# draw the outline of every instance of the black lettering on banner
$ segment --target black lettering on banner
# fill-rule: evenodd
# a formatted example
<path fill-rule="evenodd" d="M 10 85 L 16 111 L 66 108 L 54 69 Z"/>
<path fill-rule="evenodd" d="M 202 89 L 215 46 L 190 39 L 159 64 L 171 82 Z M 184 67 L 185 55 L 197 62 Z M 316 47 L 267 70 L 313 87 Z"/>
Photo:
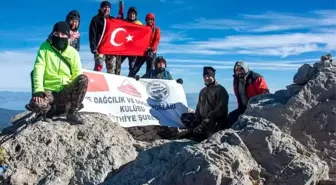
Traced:
<path fill-rule="evenodd" d="M 135 103 L 135 100 L 133 98 L 127 97 L 128 104 L 129 103 Z"/>
<path fill-rule="evenodd" d="M 126 112 L 145 112 L 145 108 L 141 106 L 137 105 L 129 106 L 131 105 L 122 105 L 124 106 L 120 106 L 120 112 L 123 112 L 121 113 Z"/>
<path fill-rule="evenodd" d="M 94 103 L 98 104 L 99 102 L 98 101 L 98 97 L 94 97 Z"/>
<path fill-rule="evenodd" d="M 110 114 L 109 113 L 109 117 L 113 119 L 114 121 L 119 122 L 135 122 L 137 121 L 136 116 L 137 115 L 131 115 L 117 116 Z"/>
<path fill-rule="evenodd" d="M 161 104 L 159 105 L 150 105 L 153 109 L 158 110 L 169 110 L 176 109 L 176 104 Z"/>
<path fill-rule="evenodd" d="M 99 104 L 105 104 L 109 103 L 110 104 L 115 104 L 119 103 L 121 104 L 126 103 L 125 97 L 118 97 L 112 96 L 114 97 L 108 96 L 104 96 L 102 97 L 93 97 L 94 101 L 94 103 Z"/>
<path fill-rule="evenodd" d="M 91 102 L 92 102 L 92 98 L 87 96 L 86 95 L 85 99 Z"/>
<path fill-rule="evenodd" d="M 149 120 L 158 120 L 156 118 L 149 114 L 144 114 L 142 115 L 138 115 L 138 118 L 140 122 L 146 121 Z"/>

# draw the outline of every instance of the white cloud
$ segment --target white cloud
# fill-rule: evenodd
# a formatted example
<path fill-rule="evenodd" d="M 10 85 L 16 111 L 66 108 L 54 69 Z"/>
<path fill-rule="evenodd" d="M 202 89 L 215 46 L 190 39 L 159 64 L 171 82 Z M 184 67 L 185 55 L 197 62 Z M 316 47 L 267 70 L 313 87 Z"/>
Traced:
<path fill-rule="evenodd" d="M 159 46 L 163 49 L 159 52 L 166 53 L 182 53 L 189 54 L 212 55 L 237 54 L 254 55 L 287 57 L 293 55 L 299 55 L 303 53 L 313 52 L 317 51 L 322 52 L 336 51 L 336 29 L 334 32 L 312 33 L 292 33 L 280 34 L 258 35 L 247 35 L 229 36 L 222 38 L 210 38 L 205 41 L 190 41 L 182 45 L 169 43 Z"/>
<path fill-rule="evenodd" d="M 266 12 L 262 14 L 241 14 L 236 17 L 232 18 L 219 19 L 199 18 L 196 19 L 192 22 L 181 24 L 177 24 L 172 26 L 172 28 L 185 29 L 191 29 L 226 30 L 230 29 L 243 32 L 262 32 L 279 31 L 283 31 L 297 29 L 309 29 L 317 27 L 325 27 L 336 26 L 336 15 L 335 10 L 320 10 L 318 11 L 309 12 L 306 14 L 294 14 L 288 13 Z"/>

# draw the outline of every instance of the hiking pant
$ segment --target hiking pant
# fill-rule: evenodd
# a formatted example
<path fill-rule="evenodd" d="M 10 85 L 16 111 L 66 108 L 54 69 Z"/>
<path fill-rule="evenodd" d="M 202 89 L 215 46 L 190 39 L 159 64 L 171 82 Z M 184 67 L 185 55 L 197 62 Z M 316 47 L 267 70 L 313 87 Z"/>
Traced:
<path fill-rule="evenodd" d="M 237 109 L 233 111 L 228 114 L 228 120 L 231 126 L 237 121 L 240 115 L 244 113 L 246 109 L 240 108 Z"/>
<path fill-rule="evenodd" d="M 149 76 L 149 75 L 154 68 L 155 70 L 155 64 L 154 64 L 156 56 L 156 54 L 154 54 L 154 57 L 142 56 L 138 56 L 133 67 L 128 76 L 129 77 L 134 77 L 140 70 L 143 64 L 146 62 L 146 70 L 145 74 Z"/>
<path fill-rule="evenodd" d="M 120 69 L 121 67 L 120 60 L 117 59 L 121 57 L 109 55 L 103 55 L 102 57 L 96 56 L 94 58 L 95 62 L 94 71 L 100 71 L 102 70 L 98 68 L 99 64 L 100 66 L 104 66 L 103 65 L 105 61 L 107 72 L 107 73 L 120 75 Z"/>
<path fill-rule="evenodd" d="M 134 67 L 138 57 L 136 56 L 120 56 L 120 61 L 121 59 L 120 63 L 122 64 L 126 58 L 128 58 L 129 64 L 129 76 L 128 74 L 129 78 L 131 73 L 134 74 L 131 72 Z M 136 75 L 132 76 L 133 77 Z"/>
<path fill-rule="evenodd" d="M 219 123 L 215 121 L 210 121 L 209 123 L 205 124 L 202 122 L 204 120 L 200 120 L 196 119 L 196 117 L 195 113 L 183 113 L 181 116 L 181 120 L 185 127 L 191 131 L 198 127 L 202 125 L 203 128 L 201 132 L 196 133 L 192 132 L 189 136 L 191 138 L 188 138 L 198 142 L 199 142 L 208 138 L 213 134 L 220 130 L 222 130 L 220 123 Z"/>
<path fill-rule="evenodd" d="M 68 85 L 60 92 L 51 92 L 49 91 L 45 92 L 45 96 L 42 100 L 41 102 L 34 102 L 33 97 L 31 100 L 29 104 L 31 111 L 38 113 L 47 113 L 51 108 L 51 104 L 57 105 L 55 106 L 58 107 L 64 107 L 64 111 L 67 112 L 70 110 L 77 110 L 81 108 L 88 86 L 88 78 L 86 75 L 82 74 L 77 77 Z"/>

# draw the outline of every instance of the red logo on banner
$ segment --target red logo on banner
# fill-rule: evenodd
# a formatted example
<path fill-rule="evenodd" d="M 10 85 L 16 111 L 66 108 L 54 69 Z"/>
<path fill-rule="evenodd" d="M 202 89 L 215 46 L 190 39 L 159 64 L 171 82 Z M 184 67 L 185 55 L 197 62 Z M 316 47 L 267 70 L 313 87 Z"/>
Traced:
<path fill-rule="evenodd" d="M 136 88 L 132 85 L 130 83 L 127 79 L 125 79 L 122 84 L 118 87 L 118 90 L 124 93 L 128 94 L 132 96 L 139 97 L 139 98 L 141 97 L 141 93 L 138 92 Z"/>
<path fill-rule="evenodd" d="M 107 82 L 105 78 L 104 74 L 95 73 L 89 72 L 84 72 L 84 73 L 88 78 L 89 80 L 87 92 L 105 92 L 110 90 Z"/>

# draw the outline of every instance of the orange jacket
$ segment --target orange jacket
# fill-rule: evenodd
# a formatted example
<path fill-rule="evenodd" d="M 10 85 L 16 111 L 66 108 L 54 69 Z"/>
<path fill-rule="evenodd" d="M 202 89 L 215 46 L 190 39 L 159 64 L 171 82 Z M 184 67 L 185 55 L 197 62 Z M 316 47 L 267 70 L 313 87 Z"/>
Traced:
<path fill-rule="evenodd" d="M 159 42 L 160 42 L 160 28 L 158 27 L 156 27 L 152 29 L 152 31 L 153 29 L 151 38 L 150 43 L 150 47 L 155 51 L 157 51 Z"/>
<path fill-rule="evenodd" d="M 265 80 L 261 75 L 252 71 L 249 71 L 249 73 L 245 81 L 246 85 L 245 86 L 245 90 L 246 96 L 248 100 L 252 98 L 252 97 L 260 94 L 269 93 L 269 89 Z M 237 99 L 238 106 L 239 108 L 242 104 L 241 103 L 240 96 L 238 90 L 238 86 L 239 80 L 238 78 L 234 76 L 234 92 Z"/>

